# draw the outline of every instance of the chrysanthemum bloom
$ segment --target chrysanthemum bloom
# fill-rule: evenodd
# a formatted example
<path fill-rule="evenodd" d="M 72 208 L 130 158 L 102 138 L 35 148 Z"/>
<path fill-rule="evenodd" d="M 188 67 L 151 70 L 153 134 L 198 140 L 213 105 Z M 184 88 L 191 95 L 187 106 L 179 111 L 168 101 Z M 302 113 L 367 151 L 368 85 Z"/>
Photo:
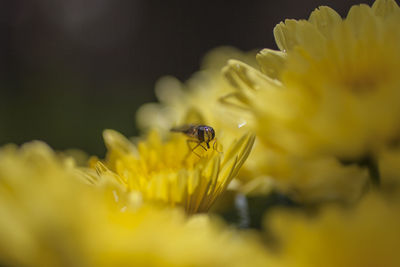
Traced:
<path fill-rule="evenodd" d="M 233 89 L 221 74 L 221 68 L 225 65 L 228 60 L 233 58 L 244 61 L 253 66 L 256 66 L 255 52 L 244 53 L 230 47 L 220 47 L 209 52 L 205 57 L 200 71 L 196 72 L 192 76 L 187 82 L 182 83 L 173 77 L 167 76 L 160 79 L 156 85 L 155 90 L 159 103 L 152 103 L 144 104 L 138 111 L 136 117 L 137 123 L 140 129 L 147 131 L 150 129 L 155 129 L 159 130 L 161 134 L 169 132 L 171 128 L 186 124 L 204 124 L 212 126 L 218 133 L 221 142 L 230 142 L 238 136 L 248 131 L 248 127 L 250 115 L 245 112 L 236 110 L 228 109 L 225 106 L 219 105 L 220 98 L 230 92 Z"/>
<path fill-rule="evenodd" d="M 248 134 L 235 141 L 225 151 L 222 146 L 218 146 L 219 151 L 211 147 L 206 151 L 200 146 L 193 152 L 187 145 L 187 137 L 178 133 L 173 135 L 168 141 L 162 141 L 158 133 L 154 131 L 149 134 L 146 140 L 138 142 L 137 147 L 120 134 L 112 130 L 105 130 L 104 135 L 105 142 L 108 150 L 105 162 L 97 162 L 94 166 L 100 178 L 112 179 L 119 182 L 128 193 L 134 193 L 147 202 L 156 202 L 166 204 L 170 206 L 182 206 L 189 214 L 207 211 L 219 196 L 224 192 L 231 181 L 237 174 L 250 152 L 254 141 L 254 136 Z"/>
<path fill-rule="evenodd" d="M 261 67 L 259 71 L 237 61 L 232 61 L 226 70 L 227 75 L 238 90 L 237 98 L 249 106 L 254 112 L 257 123 L 258 136 L 267 144 L 296 155 L 332 155 L 344 160 L 356 161 L 372 155 L 383 146 L 387 145 L 399 138 L 400 104 L 400 79 L 398 74 L 400 69 L 400 10 L 394 0 L 377 0 L 371 8 L 365 5 L 353 6 L 344 20 L 335 11 L 327 7 L 321 7 L 313 12 L 308 20 L 286 20 L 275 27 L 274 32 L 276 42 L 281 51 L 275 51 L 267 49 L 260 52 L 257 58 Z"/>
<path fill-rule="evenodd" d="M 220 103 L 231 103 L 223 98 L 234 89 L 221 73 L 221 69 L 229 59 L 241 60 L 252 66 L 257 67 L 255 52 L 249 52 L 245 53 L 231 47 L 220 47 L 211 51 L 205 56 L 200 71 L 196 72 L 187 82 L 183 83 L 172 77 L 164 77 L 157 82 L 155 90 L 160 103 L 151 103 L 145 104 L 138 110 L 136 118 L 140 129 L 144 131 L 151 129 L 158 129 L 161 134 L 166 133 L 173 127 L 192 123 L 198 123 L 212 126 L 218 134 L 218 142 L 227 146 L 237 137 L 249 131 L 254 119 L 249 110 L 245 109 L 229 108 L 229 105 L 223 105 Z M 254 148 L 235 179 L 233 188 L 238 189 L 245 193 L 250 192 L 270 191 L 274 186 L 274 181 L 263 173 L 265 147 L 257 139 Z"/>
<path fill-rule="evenodd" d="M 290 150 L 285 149 L 268 140 L 262 131 L 258 131 L 259 138 L 264 142 L 264 146 L 255 147 L 258 153 L 255 160 L 250 160 L 247 164 L 257 165 L 249 169 L 257 170 L 259 177 L 255 177 L 241 189 L 250 194 L 263 194 L 269 192 L 268 183 L 273 179 L 275 187 L 299 201 L 304 202 L 314 202 L 335 200 L 351 202 L 358 199 L 364 190 L 365 184 L 368 178 L 368 170 L 356 164 L 343 165 L 340 160 L 333 155 L 315 155 L 309 156 L 299 155 Z M 258 113 L 254 106 L 262 92 L 266 93 L 271 90 L 279 90 L 273 87 L 282 87 L 281 83 L 277 80 L 272 79 L 239 61 L 231 61 L 224 69 L 227 78 L 238 91 L 228 94 L 227 101 L 233 98 L 241 104 L 254 112 L 256 118 Z M 279 121 L 279 112 L 275 121 L 269 122 L 270 124 L 255 124 L 260 129 L 273 126 L 278 128 L 282 138 L 290 134 L 291 129 L 285 127 L 284 121 Z M 280 106 L 270 99 L 271 103 L 266 102 L 263 109 L 268 109 L 270 105 L 275 106 L 281 110 L 291 109 L 285 105 Z M 278 94 L 278 91 L 272 92 Z"/>
<path fill-rule="evenodd" d="M 249 195 L 261 195 L 268 194 L 270 189 L 268 185 L 273 179 L 273 188 L 287 195 L 297 202 L 308 203 L 319 203 L 329 201 L 352 202 L 357 201 L 366 189 L 369 173 L 366 168 L 355 164 L 343 165 L 340 161 L 333 157 L 323 157 L 307 158 L 290 155 L 286 153 L 282 153 L 272 150 L 265 149 L 264 152 L 258 152 L 260 158 L 258 162 L 252 162 L 260 165 L 256 168 L 270 179 L 263 178 L 263 176 L 255 177 L 246 184 L 240 189 Z"/>
<path fill-rule="evenodd" d="M 344 162 L 370 167 L 371 178 L 376 179 L 377 173 L 372 170 L 376 167 L 377 155 L 381 148 L 389 146 L 399 138 L 400 104 L 400 79 L 398 75 L 400 68 L 400 12 L 396 2 L 389 0 L 377 0 L 371 8 L 365 5 L 353 6 L 344 20 L 335 11 L 327 7 L 321 7 L 313 12 L 308 20 L 286 20 L 275 27 L 274 32 L 275 38 L 280 51 L 264 49 L 257 56 L 261 71 L 236 60 L 231 60 L 224 70 L 225 75 L 236 90 L 228 95 L 233 104 L 238 102 L 253 112 L 257 136 L 270 150 L 271 155 L 265 165 L 266 173 L 288 182 L 284 185 L 303 191 L 303 196 L 312 196 L 314 189 L 320 188 L 331 189 L 330 195 L 353 199 L 357 198 L 365 181 L 365 170 L 355 166 L 340 164 Z M 319 179 L 312 179 L 310 175 L 297 179 L 299 172 L 292 176 L 289 171 L 276 172 L 276 165 L 291 168 L 313 166 L 322 170 L 326 161 L 332 162 L 326 172 L 331 178 L 325 184 L 323 170 Z M 347 173 L 340 182 L 332 173 Z M 346 176 L 352 190 L 344 193 Z M 345 171 L 350 167 L 359 169 L 357 173 Z M 310 183 L 304 183 L 306 177 Z"/>
<path fill-rule="evenodd" d="M 12 145 L 0 148 L 0 263 L 9 266 L 68 266 L 86 265 L 86 261 L 82 261 L 86 239 L 86 230 L 91 229 L 93 210 L 88 207 L 93 204 L 89 187 L 81 182 L 78 170 L 66 161 L 59 159 L 47 145 L 39 142 L 33 142 L 18 148 Z"/>
<path fill-rule="evenodd" d="M 111 184 L 100 186 L 89 186 L 81 181 L 80 171 L 67 161 L 62 160 L 45 144 L 36 142 L 25 145 L 20 148 L 9 146 L 0 149 L 0 264 L 7 266 L 248 266 L 264 266 L 266 261 L 264 249 L 253 236 L 241 234 L 209 219 L 204 215 L 189 218 L 180 210 L 160 209 L 148 206 L 133 210 L 128 206 L 121 211 L 111 196 L 118 188 Z"/>
<path fill-rule="evenodd" d="M 369 194 L 356 207 L 343 209 L 332 207 L 325 207 L 322 213 L 309 218 L 303 214 L 278 211 L 267 217 L 266 224 L 277 242 L 278 253 L 271 260 L 271 266 L 300 267 L 305 266 L 309 267 L 318 266 L 334 267 L 339 266 L 347 267 L 364 266 L 400 266 L 400 255 L 397 249 L 400 245 L 400 202 L 398 198 L 387 198 L 377 194 Z"/>

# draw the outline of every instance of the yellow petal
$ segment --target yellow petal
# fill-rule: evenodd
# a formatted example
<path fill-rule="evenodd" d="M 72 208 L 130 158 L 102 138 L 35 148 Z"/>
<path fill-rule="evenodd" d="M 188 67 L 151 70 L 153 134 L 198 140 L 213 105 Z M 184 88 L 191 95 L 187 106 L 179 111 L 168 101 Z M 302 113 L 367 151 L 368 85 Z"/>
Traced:
<path fill-rule="evenodd" d="M 376 0 L 372 6 L 372 9 L 375 14 L 376 15 L 382 17 L 387 17 L 393 14 L 399 14 L 400 10 L 395 0 Z"/>
<path fill-rule="evenodd" d="M 295 46 L 298 44 L 296 33 L 298 26 L 299 22 L 295 20 L 291 19 L 288 19 L 284 21 L 286 22 L 281 22 L 277 25 L 274 27 L 273 31 L 276 43 L 278 47 L 281 51 L 286 52 L 290 50 Z"/>
<path fill-rule="evenodd" d="M 261 68 L 262 72 L 266 74 L 269 77 L 273 79 L 280 79 L 281 71 L 283 70 L 285 62 L 286 56 L 286 54 L 280 51 L 273 50 L 269 49 L 262 49 L 257 55 L 257 60 Z"/>
<path fill-rule="evenodd" d="M 298 21 L 292 20 L 285 20 L 285 23 L 281 23 L 277 25 L 274 29 L 274 34 L 278 47 L 284 52 L 288 53 L 296 48 L 300 49 L 300 51 L 303 51 L 314 58 L 320 57 L 324 52 L 324 46 L 326 39 L 322 33 L 318 30 L 316 26 L 307 21 L 303 20 Z"/>
<path fill-rule="evenodd" d="M 103 136 L 105 143 L 105 144 L 109 150 L 118 151 L 122 153 L 137 153 L 137 150 L 135 146 L 126 138 L 121 134 L 114 130 L 108 129 L 103 131 Z"/>
<path fill-rule="evenodd" d="M 321 6 L 313 11 L 310 16 L 309 21 L 310 22 L 317 27 L 317 28 L 324 36 L 328 38 L 331 37 L 332 31 L 342 20 L 339 14 L 335 11 L 329 7 L 325 6 Z"/>
<path fill-rule="evenodd" d="M 244 108 L 246 108 L 246 105 L 250 104 L 256 95 L 255 94 L 258 90 L 268 88 L 275 88 L 280 86 L 280 82 L 265 75 L 259 71 L 244 63 L 236 60 L 230 60 L 226 66 L 224 67 L 222 71 L 228 81 L 238 92 L 232 94 L 238 101 L 242 103 Z"/>

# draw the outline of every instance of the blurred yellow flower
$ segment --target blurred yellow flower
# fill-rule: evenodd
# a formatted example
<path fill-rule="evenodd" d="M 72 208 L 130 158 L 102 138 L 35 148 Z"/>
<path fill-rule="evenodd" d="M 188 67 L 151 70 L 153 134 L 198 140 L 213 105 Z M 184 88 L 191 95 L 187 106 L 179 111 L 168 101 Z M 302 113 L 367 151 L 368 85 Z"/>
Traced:
<path fill-rule="evenodd" d="M 312 12 L 308 20 L 286 20 L 277 25 L 274 30 L 275 38 L 280 51 L 264 49 L 257 56 L 260 70 L 238 60 L 230 60 L 223 70 L 225 76 L 235 90 L 228 94 L 226 100 L 238 109 L 246 108 L 251 111 L 253 124 L 257 137 L 266 146 L 261 153 L 256 153 L 260 163 L 251 162 L 264 167 L 257 170 L 275 180 L 278 187 L 293 192 L 294 196 L 305 201 L 327 199 L 354 200 L 361 196 L 368 174 L 366 169 L 375 167 L 364 163 L 375 164 L 379 153 L 384 147 L 389 146 L 399 138 L 400 104 L 400 79 L 397 74 L 400 70 L 400 9 L 393 0 L 377 0 L 371 8 L 365 5 L 353 6 L 344 20 L 336 12 L 328 7 L 321 7 Z M 369 176 L 377 183 L 379 178 L 373 176 L 371 171 Z M 354 163 L 345 166 L 342 162 Z"/>
<path fill-rule="evenodd" d="M 20 148 L 9 146 L 0 149 L 0 263 L 9 266 L 248 266 L 264 266 L 267 259 L 262 245 L 251 234 L 239 233 L 203 215 L 192 216 L 189 221 L 182 210 L 160 209 L 145 205 L 138 209 L 125 208 L 121 211 L 109 194 L 116 189 L 113 185 L 90 186 L 81 182 L 81 172 L 68 160 L 61 160 L 49 147 L 42 143 L 36 142 L 24 145 Z"/>
<path fill-rule="evenodd" d="M 233 89 L 221 74 L 221 69 L 229 59 L 233 58 L 247 62 L 254 66 L 256 65 L 255 54 L 253 51 L 246 54 L 232 47 L 220 47 L 209 52 L 204 58 L 201 70 L 192 75 L 190 79 L 183 84 L 174 77 L 167 76 L 162 78 L 157 82 L 155 90 L 159 103 L 154 103 L 144 104 L 138 111 L 136 117 L 138 125 L 142 130 L 157 129 L 162 133 L 168 133 L 172 127 L 188 124 L 203 124 L 212 126 L 216 130 L 221 140 L 219 141 L 229 143 L 238 136 L 248 131 L 249 116 L 246 112 L 228 109 L 225 106 L 219 105 L 219 99 Z"/>
<path fill-rule="evenodd" d="M 353 209 L 340 209 L 336 207 L 325 207 L 321 213 L 309 218 L 300 213 L 277 211 L 266 218 L 266 225 L 276 239 L 278 247 L 278 252 L 275 257 L 271 257 L 271 266 L 300 267 L 305 266 L 309 267 L 316 266 L 334 267 L 378 266 L 400 266 L 400 256 L 397 249 L 400 245 L 400 199 L 386 198 L 377 194 L 370 194 L 361 201 L 358 206 Z"/>
<path fill-rule="evenodd" d="M 248 194 L 256 195 L 269 193 L 272 188 L 276 188 L 300 202 L 312 202 L 338 200 L 351 202 L 357 200 L 363 192 L 368 176 L 367 170 L 363 167 L 356 164 L 343 165 L 334 155 L 300 155 L 284 149 L 268 139 L 262 132 L 258 131 L 258 136 L 265 144 L 257 143 L 254 149 L 257 153 L 255 158 L 250 157 L 247 163 L 249 171 L 244 175 L 252 178 L 240 189 Z M 234 96 L 242 104 L 253 110 L 255 118 L 262 112 L 251 105 L 257 102 L 261 92 L 270 90 L 278 95 L 283 88 L 278 80 L 274 80 L 241 62 L 232 59 L 224 69 L 226 77 L 237 90 Z M 275 121 L 259 123 L 258 127 L 275 127 L 282 139 L 291 134 L 289 129 L 285 127 L 285 122 L 280 120 L 280 114 L 276 113 Z M 290 108 L 284 103 L 277 103 L 269 99 L 264 106 L 267 111 L 271 105 L 283 113 Z"/>
<path fill-rule="evenodd" d="M 88 187 L 80 182 L 79 173 L 73 166 L 72 161 L 59 159 L 48 146 L 39 142 L 33 142 L 23 146 L 19 149 L 15 146 L 11 145 L 1 148 L 0 153 L 0 262 L 8 266 L 73 266 L 87 264 L 81 259 L 87 241 L 85 232 L 80 230 L 90 229 L 95 223 L 92 219 L 92 211 L 89 207 L 94 203 L 89 190 L 84 189 Z"/>
<path fill-rule="evenodd" d="M 138 194 L 145 201 L 163 203 L 173 207 L 182 206 L 189 214 L 207 211 L 219 196 L 224 192 L 231 181 L 237 174 L 250 152 L 254 142 L 254 136 L 248 134 L 231 144 L 223 153 L 211 148 L 205 151 L 200 148 L 196 153 L 202 153 L 201 158 L 188 148 L 185 135 L 173 134 L 168 141 L 162 141 L 158 133 L 154 131 L 149 134 L 146 140 L 138 142 L 137 147 L 120 134 L 112 130 L 106 130 L 103 135 L 108 150 L 105 162 L 96 162 L 93 166 L 100 178 L 111 179 L 118 182 L 125 188 L 126 192 Z"/>
<path fill-rule="evenodd" d="M 106 229 L 105 239 L 96 246 L 92 266 L 193 266 L 266 266 L 269 260 L 265 249 L 256 236 L 251 233 L 239 232 L 228 228 L 219 222 L 211 220 L 205 215 L 196 215 L 188 219 L 178 210 L 171 211 L 159 210 L 145 206 L 135 213 L 129 214 L 120 213 L 117 219 L 124 222 Z M 111 248 L 106 245 L 110 244 L 110 240 L 114 241 Z M 120 231 L 117 226 L 122 227 Z"/>
<path fill-rule="evenodd" d="M 281 51 L 262 50 L 257 57 L 261 67 L 261 72 L 237 61 L 231 61 L 225 71 L 228 78 L 239 91 L 236 99 L 252 108 L 256 121 L 258 135 L 267 145 L 276 147 L 296 155 L 331 155 L 346 159 L 356 160 L 375 153 L 380 147 L 388 144 L 399 136 L 400 106 L 398 102 L 400 98 L 400 79 L 398 75 L 400 68 L 400 10 L 394 0 L 377 0 L 371 8 L 365 5 L 353 6 L 344 20 L 335 11 L 327 7 L 321 7 L 312 12 L 308 21 L 286 20 L 275 27 L 274 33 L 277 44 Z"/>
<path fill-rule="evenodd" d="M 261 195 L 268 194 L 271 186 L 265 188 L 265 184 L 273 183 L 273 187 L 298 202 L 305 203 L 319 203 L 327 201 L 333 201 L 354 202 L 358 200 L 365 191 L 369 175 L 368 170 L 355 164 L 350 164 L 346 166 L 333 157 L 328 157 L 304 158 L 277 152 L 272 150 L 265 150 L 262 157 L 263 162 L 260 160 L 258 169 L 266 175 L 265 177 L 254 178 L 240 189 L 249 195 Z"/>

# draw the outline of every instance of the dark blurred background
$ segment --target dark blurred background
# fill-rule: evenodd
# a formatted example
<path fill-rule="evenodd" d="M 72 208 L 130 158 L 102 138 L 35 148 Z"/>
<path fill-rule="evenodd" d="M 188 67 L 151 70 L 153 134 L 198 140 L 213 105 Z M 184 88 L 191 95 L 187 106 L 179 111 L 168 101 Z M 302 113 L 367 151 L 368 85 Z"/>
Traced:
<path fill-rule="evenodd" d="M 173 75 L 184 81 L 199 68 L 200 59 L 209 50 L 220 45 L 231 45 L 243 50 L 248 50 L 267 47 L 275 48 L 272 31 L 274 25 L 286 18 L 307 18 L 312 10 L 321 5 L 328 5 L 344 16 L 351 5 L 361 3 L 353 0 L 263 1 L 173 1 L 127 0 L 20 0 L 8 1 L 2 0 L 0 6 L 0 145 L 11 142 L 19 144 L 34 139 L 46 141 L 55 149 L 80 148 L 92 154 L 102 155 L 105 151 L 101 134 L 104 128 L 113 128 L 128 136 L 137 134 L 134 119 L 135 112 L 141 104 L 155 100 L 153 89 L 155 81 L 163 75 Z M 368 5 L 374 1 L 365 1 Z"/>

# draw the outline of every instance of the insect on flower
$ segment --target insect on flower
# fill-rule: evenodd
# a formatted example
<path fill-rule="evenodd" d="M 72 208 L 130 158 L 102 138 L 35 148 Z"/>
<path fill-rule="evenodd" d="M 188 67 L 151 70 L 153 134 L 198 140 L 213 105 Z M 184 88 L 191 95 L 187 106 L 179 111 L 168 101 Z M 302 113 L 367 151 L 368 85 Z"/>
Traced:
<path fill-rule="evenodd" d="M 209 143 L 213 140 L 214 140 L 213 147 L 214 151 L 216 142 L 215 133 L 214 129 L 210 126 L 204 125 L 188 124 L 190 125 L 184 125 L 180 127 L 176 127 L 171 129 L 172 132 L 180 132 L 191 138 L 187 140 L 187 142 L 188 146 L 191 151 L 198 156 L 201 157 L 198 153 L 195 152 L 195 149 L 200 146 L 201 147 L 206 151 L 211 148 L 210 147 Z M 189 143 L 196 143 L 196 145 L 192 148 Z M 203 145 L 205 143 L 206 147 Z"/>

